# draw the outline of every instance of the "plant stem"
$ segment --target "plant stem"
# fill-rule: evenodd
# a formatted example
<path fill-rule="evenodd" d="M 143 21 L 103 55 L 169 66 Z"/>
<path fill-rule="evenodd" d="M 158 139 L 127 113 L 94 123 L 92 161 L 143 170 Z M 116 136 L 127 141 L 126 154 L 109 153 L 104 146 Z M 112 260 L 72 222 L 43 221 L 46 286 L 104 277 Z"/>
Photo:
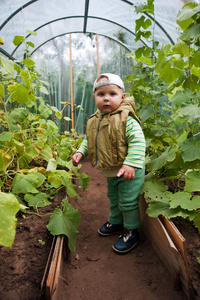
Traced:
<path fill-rule="evenodd" d="M 52 213 L 48 213 L 44 215 L 41 215 L 37 213 L 33 212 L 25 212 L 28 214 L 36 215 L 36 216 L 40 217 L 44 217 L 54 214 Z"/>

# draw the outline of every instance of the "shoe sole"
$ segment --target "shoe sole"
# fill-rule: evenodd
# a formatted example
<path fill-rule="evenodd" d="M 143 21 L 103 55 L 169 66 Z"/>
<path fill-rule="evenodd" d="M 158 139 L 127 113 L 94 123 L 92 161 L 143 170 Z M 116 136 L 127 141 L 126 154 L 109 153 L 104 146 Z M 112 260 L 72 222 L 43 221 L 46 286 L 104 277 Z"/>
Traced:
<path fill-rule="evenodd" d="M 98 233 L 102 236 L 106 237 L 107 236 L 116 235 L 121 233 L 123 231 L 118 231 L 110 233 L 105 234 L 101 232 L 100 231 L 98 228 Z"/>
<path fill-rule="evenodd" d="M 133 246 L 126 250 L 121 251 L 123 250 L 119 250 L 114 247 L 114 245 L 112 245 L 113 250 L 117 253 L 120 254 L 125 254 L 129 252 L 139 244 L 139 241 L 137 242 L 133 245 L 131 245 Z"/>

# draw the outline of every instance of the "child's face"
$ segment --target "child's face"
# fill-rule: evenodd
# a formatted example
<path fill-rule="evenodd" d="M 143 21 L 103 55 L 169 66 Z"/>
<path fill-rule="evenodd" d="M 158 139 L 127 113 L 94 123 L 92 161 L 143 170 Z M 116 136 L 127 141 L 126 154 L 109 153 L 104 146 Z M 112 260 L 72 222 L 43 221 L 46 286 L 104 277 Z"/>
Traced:
<path fill-rule="evenodd" d="M 95 91 L 94 96 L 96 103 L 97 108 L 103 113 L 108 114 L 106 113 L 110 113 L 119 107 L 125 96 L 125 93 L 122 91 L 123 90 L 116 85 L 112 84 L 110 85 L 108 85 L 100 87 Z"/>

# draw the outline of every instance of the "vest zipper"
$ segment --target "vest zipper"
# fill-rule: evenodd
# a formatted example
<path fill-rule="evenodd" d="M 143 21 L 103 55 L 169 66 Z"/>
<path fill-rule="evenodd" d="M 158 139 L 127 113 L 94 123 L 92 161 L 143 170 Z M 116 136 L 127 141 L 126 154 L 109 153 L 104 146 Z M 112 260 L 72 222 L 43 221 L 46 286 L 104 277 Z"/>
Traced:
<path fill-rule="evenodd" d="M 95 146 L 96 144 L 96 161 L 95 166 L 96 166 L 98 161 L 97 152 L 97 140 L 99 132 L 100 126 L 100 124 L 104 116 L 104 114 L 102 114 L 98 125 L 98 129 L 96 137 Z"/>

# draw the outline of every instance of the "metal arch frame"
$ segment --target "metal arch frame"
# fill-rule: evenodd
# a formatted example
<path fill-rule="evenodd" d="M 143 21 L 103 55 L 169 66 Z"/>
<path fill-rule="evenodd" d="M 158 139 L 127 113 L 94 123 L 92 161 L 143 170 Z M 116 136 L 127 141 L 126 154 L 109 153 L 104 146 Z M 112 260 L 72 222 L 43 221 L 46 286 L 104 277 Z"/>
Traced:
<path fill-rule="evenodd" d="M 77 18 L 85 18 L 82 16 L 78 16 L 78 15 L 76 16 L 70 16 L 57 19 L 51 21 L 44 24 L 43 24 L 37 28 L 32 31 L 36 32 L 42 28 L 50 24 L 61 20 Z M 111 21 L 108 19 L 99 17 L 91 16 L 90 16 L 86 18 L 88 19 L 89 18 L 102 20 L 108 22 L 109 22 L 118 26 L 124 29 L 129 32 L 133 35 L 135 36 L 135 33 L 128 29 L 124 26 L 123 26 L 116 22 Z M 21 43 L 19 45 L 15 47 L 15 48 L 11 54 L 13 56 L 17 49 L 20 47 Z M 146 47 L 147 45 L 141 38 L 140 40 Z M 88 33 L 87 31 L 81 32 L 83 31 L 79 31 L 79 33 Z M 28 34 L 25 38 L 27 39 L 31 34 Z M 110 38 L 109 36 L 106 37 Z"/>
<path fill-rule="evenodd" d="M 1 30 L 14 16 L 28 6 L 39 0 L 32 0 L 20 7 L 13 13 L 1 24 L 0 29 Z M 84 20 L 83 33 L 86 33 L 87 29 L 87 21 L 89 17 L 88 15 L 89 7 L 89 1 L 91 0 L 85 0 L 85 7 Z M 156 24 L 165 34 L 173 45 L 174 45 L 174 42 L 170 35 L 169 35 L 159 22 L 158 22 L 151 17 L 148 13 L 144 12 L 144 14 L 148 16 L 151 20 L 153 20 Z M 131 2 L 127 0 L 120 0 L 128 4 L 134 6 L 134 3 Z M 134 34 L 134 33 L 125 27 L 119 24 L 118 25 Z M 110 20 L 106 20 L 108 21 L 114 24 L 116 23 Z M 93 17 L 97 19 L 99 18 L 97 17 Z M 15 49 L 13 53 L 17 50 Z M 141 41 L 144 43 L 142 40 Z M 75 17 L 74 15 L 73 17 Z"/>
<path fill-rule="evenodd" d="M 72 31 L 74 32 L 69 31 L 71 32 L 66 32 L 53 37 L 47 40 L 43 43 L 40 45 L 30 53 L 31 56 L 41 47 L 50 41 L 55 39 L 55 38 L 70 34 L 70 33 L 74 34 L 78 33 L 82 33 L 83 34 L 83 32 L 81 31 Z M 124 44 L 115 39 L 102 34 L 99 34 L 98 32 L 98 35 L 101 36 L 105 37 L 114 41 L 120 45 L 122 46 L 129 51 L 131 51 L 131 49 L 130 49 Z M 85 32 L 84 34 L 92 34 L 96 35 L 97 33 L 93 32 Z"/>
<path fill-rule="evenodd" d="M 85 8 L 84 21 L 84 25 L 83 32 L 86 33 L 87 23 L 88 16 L 89 4 L 89 0 L 85 0 Z"/>
<path fill-rule="evenodd" d="M 0 52 L 11 60 L 13 60 L 14 62 L 15 58 L 6 51 L 4 49 L 0 48 Z"/>
<path fill-rule="evenodd" d="M 150 18 L 153 22 L 155 22 L 158 27 L 160 27 L 160 28 L 165 34 L 168 38 L 172 44 L 172 45 L 176 45 L 175 44 L 172 38 L 171 37 L 160 23 L 150 15 L 146 12 L 143 12 L 143 14 L 144 14 Z M 124 2 L 130 5 L 133 5 L 134 7 L 134 3 L 131 2 L 127 0 L 121 0 Z"/>
<path fill-rule="evenodd" d="M 0 29 L 1 31 L 2 29 L 14 16 L 28 6 L 37 1 L 39 0 L 32 0 L 28 2 L 27 3 L 20 7 L 13 13 L 1 24 Z"/>

